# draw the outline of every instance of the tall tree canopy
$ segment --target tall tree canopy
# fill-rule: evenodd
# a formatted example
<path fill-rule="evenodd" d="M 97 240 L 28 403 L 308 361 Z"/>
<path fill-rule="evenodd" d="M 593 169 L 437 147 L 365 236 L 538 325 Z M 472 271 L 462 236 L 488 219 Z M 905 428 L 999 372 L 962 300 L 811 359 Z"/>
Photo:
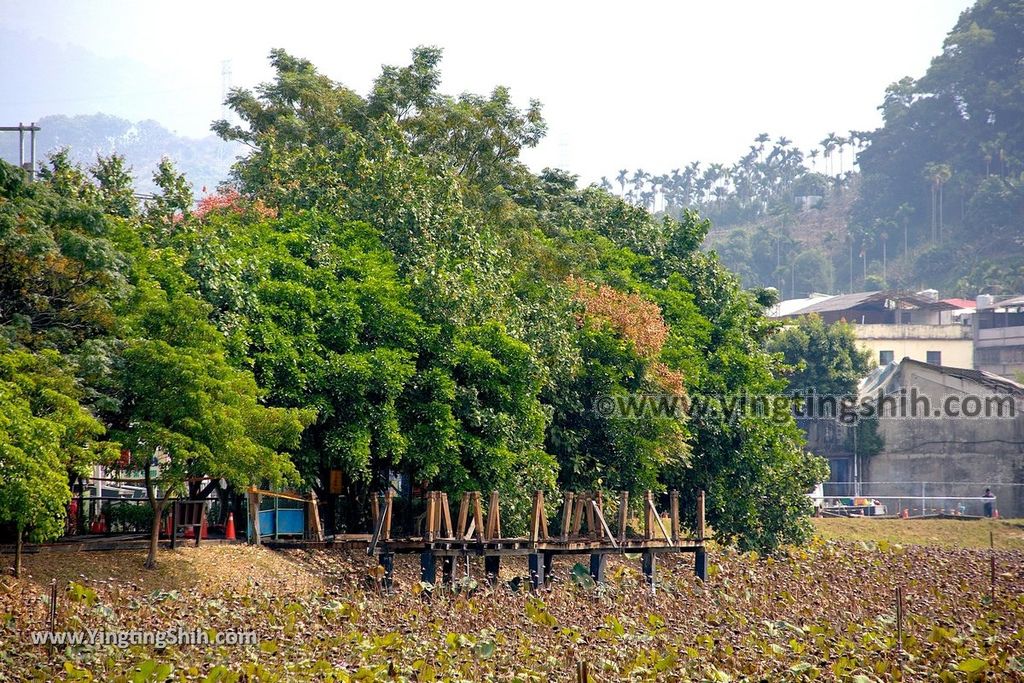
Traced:
<path fill-rule="evenodd" d="M 325 494 L 329 471 L 341 468 L 353 505 L 328 517 L 339 525 L 359 522 L 358 501 L 402 474 L 415 484 L 449 491 L 499 489 L 510 525 L 526 521 L 532 490 L 566 488 L 680 489 L 691 502 L 701 488 L 709 492 L 709 517 L 719 538 L 765 549 L 804 537 L 805 490 L 824 474 L 821 461 L 805 453 L 794 422 L 689 408 L 738 393 L 770 394 L 782 391 L 778 359 L 763 348 L 775 328 L 763 315 L 770 297 L 745 290 L 714 256 L 699 251 L 710 224 L 689 210 L 657 218 L 598 187 L 579 188 L 571 173 L 552 169 L 530 174 L 519 153 L 540 141 L 545 129 L 539 102 L 520 108 L 506 88 L 454 97 L 440 93 L 439 50 L 418 47 L 408 67 L 386 67 L 366 98 L 318 72 L 311 63 L 278 50 L 272 52 L 273 81 L 228 97 L 240 123 L 215 122 L 216 132 L 251 149 L 234 167 L 234 186 L 194 204 L 189 182 L 166 160 L 152 174 L 160 191 L 140 209 L 126 204 L 124 162 L 100 158 L 87 175 L 64 157 L 34 186 L 12 167 L 0 167 L 0 257 L 19 265 L 0 286 L 0 323 L 11 343 L 31 354 L 54 346 L 81 389 L 76 400 L 132 452 L 135 467 L 145 470 L 156 511 L 190 479 L 223 476 L 236 485 L 299 479 Z M 601 400 L 647 395 L 675 408 L 624 415 L 598 410 Z M 38 256 L 21 258 L 18 246 L 35 239 Z"/>

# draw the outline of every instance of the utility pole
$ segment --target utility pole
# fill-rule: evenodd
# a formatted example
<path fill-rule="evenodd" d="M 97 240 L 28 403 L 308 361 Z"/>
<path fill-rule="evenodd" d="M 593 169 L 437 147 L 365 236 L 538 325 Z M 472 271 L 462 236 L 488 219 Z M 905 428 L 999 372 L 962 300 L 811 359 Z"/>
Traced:
<path fill-rule="evenodd" d="M 18 126 L 0 126 L 0 132 L 18 132 L 19 136 L 19 167 L 28 172 L 30 181 L 35 179 L 36 151 L 36 132 L 42 130 L 33 122 L 27 126 L 19 122 Z M 30 136 L 30 159 L 27 165 L 25 159 L 25 141 L 24 143 L 25 132 L 29 132 Z"/>

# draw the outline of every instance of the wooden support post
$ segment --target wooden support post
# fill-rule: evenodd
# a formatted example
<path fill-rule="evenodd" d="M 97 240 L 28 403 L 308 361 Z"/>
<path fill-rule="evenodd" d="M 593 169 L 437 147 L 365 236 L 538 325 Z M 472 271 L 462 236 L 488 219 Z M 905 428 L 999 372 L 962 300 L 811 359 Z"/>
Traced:
<path fill-rule="evenodd" d="M 553 571 L 554 553 L 548 552 L 543 553 L 544 573 L 544 577 L 545 583 L 550 582 L 553 577 Z"/>
<path fill-rule="evenodd" d="M 500 555 L 485 555 L 484 560 L 485 572 L 487 583 L 490 585 L 496 585 L 500 574 Z"/>
<path fill-rule="evenodd" d="M 531 517 L 530 534 L 530 541 L 533 543 L 548 539 L 548 533 L 543 493 L 542 491 L 535 491 Z"/>
<path fill-rule="evenodd" d="M 592 553 L 590 556 L 590 575 L 597 583 L 604 583 L 605 579 L 605 573 L 607 562 L 607 555 L 603 553 Z"/>
<path fill-rule="evenodd" d="M 424 524 L 424 539 L 428 544 L 434 540 L 434 525 L 436 513 L 436 496 L 434 491 L 429 491 L 427 494 L 425 519 Z"/>
<path fill-rule="evenodd" d="M 435 540 L 441 537 L 441 532 L 443 524 L 442 492 L 438 491 L 433 492 L 434 502 L 433 527 L 432 526 L 433 538 Z"/>
<path fill-rule="evenodd" d="M 707 571 L 708 567 L 706 551 L 704 547 L 698 547 L 695 552 L 695 575 L 703 582 L 707 580 Z"/>
<path fill-rule="evenodd" d="M 380 525 L 381 517 L 381 512 L 379 498 L 378 494 L 375 493 L 371 495 L 370 502 L 371 508 L 372 528 L 376 529 Z"/>
<path fill-rule="evenodd" d="M 260 497 L 256 486 L 251 486 L 247 495 L 248 509 L 249 543 L 256 545 L 260 545 L 261 541 L 261 532 L 259 522 L 259 513 Z M 174 527 L 172 530 L 172 546 L 173 540 L 176 535 L 177 516 L 172 520 Z"/>
<path fill-rule="evenodd" d="M 572 519 L 572 514 L 574 506 L 574 493 L 571 491 L 566 491 L 564 495 L 563 512 L 561 524 L 560 540 L 565 543 L 569 538 Z"/>
<path fill-rule="evenodd" d="M 545 566 L 545 556 L 539 553 L 531 553 L 528 557 L 531 587 L 534 591 L 540 588 L 545 584 L 546 579 Z"/>
<path fill-rule="evenodd" d="M 651 587 L 652 592 L 654 592 L 656 584 L 656 562 L 657 556 L 655 552 L 647 551 L 642 554 L 642 563 L 643 571 L 647 585 Z"/>
<path fill-rule="evenodd" d="M 432 584 L 436 583 L 436 556 L 432 550 L 426 550 L 421 553 L 420 561 L 421 567 L 421 582 Z"/>
<path fill-rule="evenodd" d="M 538 543 L 540 532 L 540 526 L 538 504 L 538 495 L 542 495 L 540 491 L 535 491 L 531 513 L 528 538 L 530 543 Z"/>
<path fill-rule="evenodd" d="M 550 539 L 545 502 L 543 492 L 540 492 L 540 535 L 541 539 L 546 541 Z"/>
<path fill-rule="evenodd" d="M 628 491 L 620 491 L 619 496 L 618 524 L 617 529 L 620 545 L 625 543 L 628 523 L 628 505 L 629 495 Z"/>
<path fill-rule="evenodd" d="M 307 522 L 308 536 L 313 540 L 317 542 L 324 542 L 324 535 L 319 513 L 318 501 L 315 492 L 311 490 L 309 500 L 307 504 Z"/>
<path fill-rule="evenodd" d="M 279 497 L 275 495 L 273 499 L 274 526 L 273 537 L 275 541 L 279 539 Z"/>
<path fill-rule="evenodd" d="M 450 509 L 447 493 L 442 492 L 440 495 L 441 521 L 442 528 L 440 536 L 444 538 L 455 538 Z"/>
<path fill-rule="evenodd" d="M 378 514 L 378 519 L 366 551 L 369 556 L 375 553 L 378 542 L 384 538 L 384 528 L 388 521 L 388 512 L 390 508 L 390 500 L 387 500 L 385 514 Z"/>
<path fill-rule="evenodd" d="M 470 492 L 463 492 L 458 517 L 458 526 L 455 538 L 464 539 L 468 536 L 467 531 L 468 518 L 470 506 Z"/>
<path fill-rule="evenodd" d="M 704 541 L 705 533 L 705 492 L 700 489 L 697 499 L 696 524 L 696 531 L 697 541 L 702 542 Z"/>
<path fill-rule="evenodd" d="M 583 511 L 587 494 L 585 493 L 580 493 L 575 500 L 572 518 L 572 524 L 570 533 L 572 537 L 578 537 L 581 531 L 583 519 Z"/>
<path fill-rule="evenodd" d="M 454 584 L 454 564 L 455 558 L 451 556 L 444 556 L 442 559 L 442 584 L 449 586 Z"/>
<path fill-rule="evenodd" d="M 486 536 L 487 540 L 496 540 L 501 538 L 500 500 L 498 492 L 494 489 L 491 493 L 487 519 L 487 531 Z"/>
<path fill-rule="evenodd" d="M 476 540 L 481 543 L 484 541 L 485 530 L 483 520 L 481 493 L 477 491 L 472 492 L 473 511 L 474 517 L 473 522 L 475 529 Z"/>
<path fill-rule="evenodd" d="M 587 493 L 586 509 L 587 531 L 587 536 L 592 539 L 596 539 L 599 535 L 597 521 L 594 513 L 595 497 L 593 494 Z"/>
<path fill-rule="evenodd" d="M 673 542 L 663 523 L 660 515 L 654 506 L 653 499 L 653 495 L 647 501 L 649 513 L 652 518 L 661 532 L 663 538 L 669 545 L 673 545 Z"/>
<path fill-rule="evenodd" d="M 644 513 L 644 540 L 652 540 L 653 536 L 654 521 L 653 520 L 653 512 L 654 508 L 653 503 L 653 493 L 649 490 L 645 492 Z"/>
<path fill-rule="evenodd" d="M 599 523 L 602 537 L 606 537 L 611 543 L 613 547 L 618 547 L 619 544 L 616 541 L 614 536 L 609 528 L 605 519 L 599 503 L 600 497 L 597 501 L 593 500 L 591 502 L 591 506 L 594 511 L 594 515 Z"/>
<path fill-rule="evenodd" d="M 386 490 L 385 497 L 385 507 L 383 513 L 383 517 L 382 538 L 385 540 L 390 540 L 391 538 L 392 514 L 393 510 L 393 504 L 394 492 L 390 487 Z"/>
<path fill-rule="evenodd" d="M 680 535 L 679 506 L 679 492 L 673 489 L 670 493 L 670 517 L 671 539 L 673 543 L 678 542 Z"/>

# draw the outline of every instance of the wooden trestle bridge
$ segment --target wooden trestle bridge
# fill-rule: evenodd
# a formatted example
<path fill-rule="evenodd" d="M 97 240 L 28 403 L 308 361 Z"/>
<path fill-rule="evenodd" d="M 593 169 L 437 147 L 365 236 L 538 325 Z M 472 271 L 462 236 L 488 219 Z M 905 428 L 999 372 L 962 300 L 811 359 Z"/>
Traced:
<path fill-rule="evenodd" d="M 646 582 L 654 589 L 657 555 L 665 553 L 693 553 L 695 574 L 704 581 L 708 575 L 705 542 L 704 491 L 699 492 L 696 505 L 696 527 L 692 536 L 683 536 L 680 532 L 678 491 L 669 492 L 668 526 L 656 508 L 654 494 L 649 491 L 644 494 L 642 535 L 628 533 L 629 494 L 624 491 L 618 494 L 617 517 L 614 533 L 604 516 L 601 492 L 565 492 L 560 521 L 561 534 L 549 534 L 543 491 L 534 493 L 528 537 L 507 537 L 502 534 L 499 494 L 492 491 L 485 517 L 481 492 L 464 492 L 457 517 L 453 520 L 447 494 L 435 491 L 427 492 L 422 536 L 393 538 L 391 532 L 393 493 L 389 492 L 372 500 L 373 533 L 366 553 L 376 556 L 384 571 L 382 581 L 387 590 L 391 590 L 394 554 L 420 554 L 421 581 L 436 584 L 439 564 L 444 584 L 452 584 L 456 579 L 457 560 L 482 555 L 488 583 L 496 582 L 503 557 L 527 556 L 531 585 L 535 590 L 550 580 L 554 556 L 590 554 L 590 575 L 598 582 L 604 581 L 607 556 L 613 554 L 640 554 Z"/>

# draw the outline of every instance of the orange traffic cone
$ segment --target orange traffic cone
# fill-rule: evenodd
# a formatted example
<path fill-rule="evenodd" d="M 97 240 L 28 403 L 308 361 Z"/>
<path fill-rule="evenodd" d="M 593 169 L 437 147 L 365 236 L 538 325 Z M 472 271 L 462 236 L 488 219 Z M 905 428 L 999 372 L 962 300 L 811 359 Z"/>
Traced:
<path fill-rule="evenodd" d="M 901 518 L 904 519 L 909 519 L 909 510 L 905 508 L 904 508 L 901 513 Z"/>
<path fill-rule="evenodd" d="M 225 536 L 226 540 L 236 540 L 236 535 L 234 522 L 233 517 L 233 512 L 229 512 L 225 530 Z"/>
<path fill-rule="evenodd" d="M 189 539 L 194 538 L 194 533 L 192 525 L 187 525 L 182 536 Z"/>
<path fill-rule="evenodd" d="M 998 509 L 994 509 L 993 512 L 993 519 L 999 519 L 999 513 Z"/>
<path fill-rule="evenodd" d="M 107 533 L 107 526 L 105 520 L 105 515 L 101 514 L 99 518 L 99 523 L 98 521 L 99 529 L 99 533 Z"/>

